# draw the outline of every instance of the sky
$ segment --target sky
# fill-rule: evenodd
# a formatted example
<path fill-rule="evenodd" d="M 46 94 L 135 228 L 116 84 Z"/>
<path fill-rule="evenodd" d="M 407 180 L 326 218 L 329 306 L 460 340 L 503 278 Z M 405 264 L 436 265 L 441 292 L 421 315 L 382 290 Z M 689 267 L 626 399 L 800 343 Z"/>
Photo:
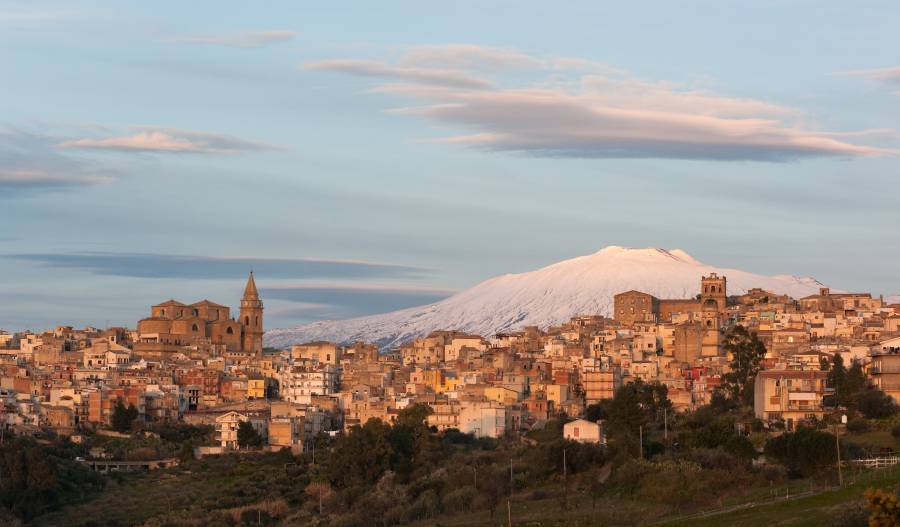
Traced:
<path fill-rule="evenodd" d="M 758 273 L 810 276 L 838 289 L 900 294 L 900 5 L 895 2 L 737 1 L 676 2 L 202 2 L 0 2 L 0 328 L 12 331 L 59 325 L 134 325 L 154 304 L 174 297 L 187 303 L 207 298 L 236 308 L 248 271 L 253 270 L 264 301 L 268 328 L 369 314 L 433 302 L 498 274 L 526 271 L 611 246 L 681 248 L 703 263 Z"/>

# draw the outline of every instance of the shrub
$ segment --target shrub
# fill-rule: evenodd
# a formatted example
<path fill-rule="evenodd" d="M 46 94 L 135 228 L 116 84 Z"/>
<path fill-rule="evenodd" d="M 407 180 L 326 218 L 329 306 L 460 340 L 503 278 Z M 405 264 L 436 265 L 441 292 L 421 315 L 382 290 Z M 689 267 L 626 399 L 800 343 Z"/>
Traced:
<path fill-rule="evenodd" d="M 869 423 L 865 419 L 857 418 L 849 421 L 846 426 L 848 431 L 856 433 L 860 433 L 865 432 L 869 430 Z"/>
<path fill-rule="evenodd" d="M 835 437 L 829 433 L 803 428 L 793 432 L 784 433 L 780 436 L 769 439 L 765 446 L 765 453 L 768 458 L 776 460 L 783 464 L 793 473 L 804 476 L 809 475 L 825 465 L 832 465 L 836 459 Z"/>
<path fill-rule="evenodd" d="M 900 424 L 894 426 L 891 430 L 891 432 L 892 436 L 896 438 L 900 438 Z"/>
<path fill-rule="evenodd" d="M 444 508 L 448 511 L 453 512 L 466 512 L 470 510 L 474 499 L 476 495 L 476 489 L 472 486 L 465 486 L 446 494 L 443 499 Z"/>
<path fill-rule="evenodd" d="M 872 511 L 869 520 L 869 525 L 873 527 L 886 527 L 900 525 L 900 501 L 895 493 L 884 489 L 871 489 L 866 489 L 865 496 Z"/>
<path fill-rule="evenodd" d="M 858 408 L 865 417 L 872 419 L 878 419 L 888 417 L 897 413 L 897 406 L 894 404 L 893 399 L 882 391 L 877 389 L 868 389 L 859 395 Z"/>
<path fill-rule="evenodd" d="M 832 527 L 868 527 L 868 521 L 869 513 L 867 509 L 858 503 L 854 503 L 839 510 L 835 513 L 831 523 Z"/>

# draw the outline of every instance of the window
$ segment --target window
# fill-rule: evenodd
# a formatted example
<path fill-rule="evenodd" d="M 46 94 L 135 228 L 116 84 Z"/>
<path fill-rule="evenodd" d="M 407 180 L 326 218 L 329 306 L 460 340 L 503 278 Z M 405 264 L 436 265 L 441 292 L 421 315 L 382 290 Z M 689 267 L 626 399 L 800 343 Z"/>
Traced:
<path fill-rule="evenodd" d="M 195 316 L 199 316 L 199 312 L 198 309 L 193 309 L 193 315 Z"/>
<path fill-rule="evenodd" d="M 195 332 L 199 331 L 198 325 L 197 324 L 193 324 L 192 327 L 192 331 Z"/>
<path fill-rule="evenodd" d="M 230 335 L 232 335 L 234 332 L 232 327 L 228 327 L 226 330 L 226 333 Z"/>
<path fill-rule="evenodd" d="M 163 308 L 161 311 L 161 316 L 163 316 L 163 318 L 166 314 L 166 310 Z"/>
<path fill-rule="evenodd" d="M 248 326 L 249 326 L 249 316 L 245 316 L 245 325 Z"/>

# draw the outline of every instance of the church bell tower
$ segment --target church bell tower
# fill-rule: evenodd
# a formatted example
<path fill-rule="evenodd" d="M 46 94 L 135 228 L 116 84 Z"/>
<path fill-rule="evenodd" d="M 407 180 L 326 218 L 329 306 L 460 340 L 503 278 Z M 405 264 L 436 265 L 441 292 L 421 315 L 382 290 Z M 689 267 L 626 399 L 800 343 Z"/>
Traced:
<path fill-rule="evenodd" d="M 701 306 L 705 306 L 711 299 L 716 305 L 717 309 L 720 314 L 724 314 L 727 306 L 727 281 L 725 276 L 719 276 L 714 272 L 707 276 L 701 276 L 701 287 L 700 300 Z"/>
<path fill-rule="evenodd" d="M 242 350 L 258 356 L 262 354 L 263 324 L 263 304 L 259 297 L 252 270 L 251 270 L 240 304 L 240 322 L 242 325 Z"/>

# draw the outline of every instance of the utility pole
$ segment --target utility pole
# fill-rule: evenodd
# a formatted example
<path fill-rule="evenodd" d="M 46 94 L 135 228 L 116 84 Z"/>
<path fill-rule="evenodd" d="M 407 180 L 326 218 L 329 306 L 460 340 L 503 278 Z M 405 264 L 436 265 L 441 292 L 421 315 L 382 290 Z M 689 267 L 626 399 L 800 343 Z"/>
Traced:
<path fill-rule="evenodd" d="M 664 439 L 666 442 L 668 437 L 667 418 L 667 408 L 664 408 Z"/>
<path fill-rule="evenodd" d="M 839 480 L 839 487 L 843 487 L 842 469 L 841 465 L 840 448 L 838 432 L 838 425 L 835 423 L 834 427 L 836 443 L 837 463 L 837 468 Z"/>
<path fill-rule="evenodd" d="M 568 495 L 567 474 L 566 453 L 566 449 L 564 446 L 563 451 L 563 459 L 564 493 L 564 510 L 567 511 L 568 509 Z"/>
<path fill-rule="evenodd" d="M 513 494 L 513 472 L 512 457 L 510 457 L 510 486 L 509 495 L 510 499 L 512 498 Z"/>
<path fill-rule="evenodd" d="M 642 461 L 643 459 L 643 449 L 642 430 L 642 426 L 643 425 L 639 426 L 639 456 Z"/>

